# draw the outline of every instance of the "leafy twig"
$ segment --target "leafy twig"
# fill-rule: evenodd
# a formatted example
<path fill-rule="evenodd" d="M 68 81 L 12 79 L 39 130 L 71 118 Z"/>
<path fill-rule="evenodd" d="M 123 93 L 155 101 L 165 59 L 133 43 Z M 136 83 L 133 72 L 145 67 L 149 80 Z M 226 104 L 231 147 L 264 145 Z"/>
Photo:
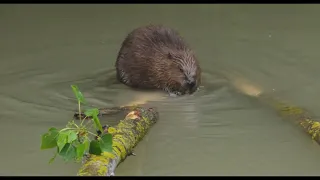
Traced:
<path fill-rule="evenodd" d="M 78 103 L 78 110 L 80 122 L 79 126 L 72 120 L 68 122 L 67 127 L 60 130 L 53 127 L 49 128 L 48 132 L 42 135 L 41 141 L 41 145 L 40 150 L 56 148 L 56 151 L 54 155 L 50 160 L 49 163 L 53 162 L 57 155 L 61 156 L 65 161 L 73 160 L 77 161 L 83 158 L 84 155 L 88 153 L 96 155 L 99 155 L 103 152 L 112 152 L 112 135 L 104 131 L 102 126 L 98 117 L 100 111 L 96 108 L 92 109 L 87 109 L 83 115 L 81 112 L 81 105 L 86 103 L 83 95 L 79 89 L 76 85 L 72 85 L 71 87 L 77 99 Z M 99 130 L 98 134 L 89 131 L 87 126 L 88 124 L 83 125 L 84 120 L 88 118 L 89 116 L 96 129 Z M 83 119 L 80 117 L 84 117 Z"/>

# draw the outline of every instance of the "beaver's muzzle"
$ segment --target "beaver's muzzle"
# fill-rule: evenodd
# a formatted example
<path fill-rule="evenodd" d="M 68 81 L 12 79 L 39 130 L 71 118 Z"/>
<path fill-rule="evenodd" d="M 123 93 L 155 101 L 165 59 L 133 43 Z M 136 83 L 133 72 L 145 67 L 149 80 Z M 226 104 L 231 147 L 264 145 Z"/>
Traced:
<path fill-rule="evenodd" d="M 187 86 L 189 90 L 190 95 L 191 94 L 197 90 L 197 88 L 196 84 L 197 84 L 195 80 L 190 80 L 187 82 Z"/>

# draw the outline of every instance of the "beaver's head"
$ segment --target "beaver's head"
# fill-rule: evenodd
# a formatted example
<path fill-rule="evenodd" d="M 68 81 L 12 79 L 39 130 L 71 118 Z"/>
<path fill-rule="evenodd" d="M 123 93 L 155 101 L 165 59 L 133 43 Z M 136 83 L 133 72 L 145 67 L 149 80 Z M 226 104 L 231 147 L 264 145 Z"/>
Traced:
<path fill-rule="evenodd" d="M 190 94 L 194 93 L 198 88 L 201 82 L 201 69 L 199 65 L 198 61 L 192 51 L 184 51 L 181 53 L 168 53 L 168 58 L 171 62 L 169 68 L 167 69 L 167 73 L 169 74 L 168 78 L 169 78 L 166 84 L 166 89 L 164 89 L 170 93 L 173 93 L 177 95 Z"/>

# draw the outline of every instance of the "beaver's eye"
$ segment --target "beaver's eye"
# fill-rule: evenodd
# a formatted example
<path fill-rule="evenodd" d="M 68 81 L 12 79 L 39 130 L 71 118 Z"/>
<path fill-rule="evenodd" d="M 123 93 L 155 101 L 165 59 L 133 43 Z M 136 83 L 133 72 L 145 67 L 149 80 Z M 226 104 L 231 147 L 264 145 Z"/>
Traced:
<path fill-rule="evenodd" d="M 182 68 L 179 68 L 180 72 L 184 72 Z"/>

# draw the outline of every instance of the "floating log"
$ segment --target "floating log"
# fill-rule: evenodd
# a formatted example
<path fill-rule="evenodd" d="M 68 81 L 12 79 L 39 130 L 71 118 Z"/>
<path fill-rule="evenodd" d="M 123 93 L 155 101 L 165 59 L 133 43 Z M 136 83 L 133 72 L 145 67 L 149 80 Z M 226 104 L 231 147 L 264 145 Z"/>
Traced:
<path fill-rule="evenodd" d="M 267 105 L 273 109 L 284 119 L 291 121 L 295 124 L 298 124 L 305 132 L 311 136 L 312 140 L 316 141 L 320 146 L 320 122 L 313 117 L 312 114 L 305 109 L 297 106 L 292 105 L 282 100 L 271 94 L 266 93 L 261 90 L 263 89 L 238 75 L 233 77 L 227 76 L 237 90 L 246 95 L 256 98 L 261 102 Z"/>
<path fill-rule="evenodd" d="M 107 115 L 119 112 L 125 110 L 131 110 L 123 120 L 121 120 L 119 124 L 114 127 L 106 127 L 105 131 L 113 135 L 112 142 L 113 140 L 113 145 L 112 152 L 104 152 L 100 155 L 87 154 L 83 161 L 83 164 L 78 172 L 78 176 L 114 176 L 116 167 L 123 161 L 127 158 L 126 157 L 133 154 L 133 149 L 138 143 L 145 135 L 153 124 L 156 123 L 159 117 L 158 113 L 155 109 L 151 108 L 135 107 L 127 108 L 129 107 L 122 107 L 118 108 L 114 108 L 110 110 L 105 109 L 101 109 L 100 115 Z M 76 118 L 79 114 L 75 114 Z"/>
<path fill-rule="evenodd" d="M 278 98 L 272 97 L 269 95 L 260 94 L 258 97 L 261 101 L 267 104 L 271 107 L 276 110 L 279 115 L 284 119 L 292 121 L 294 124 L 298 124 L 305 132 L 311 136 L 312 140 L 316 141 L 320 146 L 320 122 L 313 117 L 312 114 L 305 109 L 297 106 L 290 105 L 290 104 L 283 101 Z"/>

